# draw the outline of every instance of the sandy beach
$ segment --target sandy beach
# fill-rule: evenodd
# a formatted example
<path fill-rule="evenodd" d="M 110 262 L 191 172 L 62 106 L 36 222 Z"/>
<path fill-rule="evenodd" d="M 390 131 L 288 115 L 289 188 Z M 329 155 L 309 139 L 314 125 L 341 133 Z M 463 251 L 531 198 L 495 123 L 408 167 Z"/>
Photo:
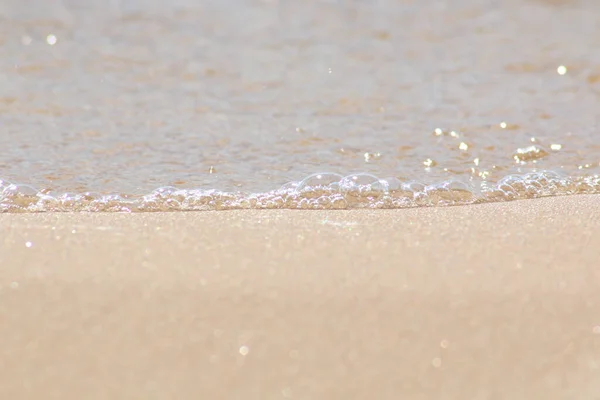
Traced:
<path fill-rule="evenodd" d="M 368 399 L 593 399 L 600 393 L 600 280 L 600 196 L 574 196 L 460 207 L 365 211 L 252 211 L 134 214 L 0 214 L 1 243 L 0 264 L 0 398 L 5 399 Z"/>
<path fill-rule="evenodd" d="M 600 0 L 495 0 L 261 1 L 1 0 L 0 9 L 0 400 L 269 400 L 273 399 L 360 400 L 600 400 L 600 51 Z"/>

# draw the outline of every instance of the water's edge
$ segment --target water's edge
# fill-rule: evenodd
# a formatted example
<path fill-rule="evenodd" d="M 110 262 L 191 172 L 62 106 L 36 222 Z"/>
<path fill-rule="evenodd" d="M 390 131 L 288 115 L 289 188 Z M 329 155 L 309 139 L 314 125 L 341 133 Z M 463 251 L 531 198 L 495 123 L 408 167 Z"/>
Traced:
<path fill-rule="evenodd" d="M 36 189 L 28 185 L 15 184 L 0 180 L 0 213 L 49 212 L 148 212 L 171 211 L 196 211 L 248 209 L 393 209 L 474 204 L 577 194 L 600 194 L 600 175 L 575 177 L 561 175 L 550 170 L 521 175 L 508 175 L 495 184 L 485 182 L 476 187 L 459 181 L 449 181 L 428 185 L 414 181 L 402 182 L 394 178 L 382 179 L 370 174 L 354 174 L 346 176 L 330 173 L 314 174 L 301 181 L 291 182 L 278 189 L 262 193 L 226 192 L 213 189 L 181 189 L 173 187 L 162 187 L 144 195 L 77 193 L 57 193 Z"/>

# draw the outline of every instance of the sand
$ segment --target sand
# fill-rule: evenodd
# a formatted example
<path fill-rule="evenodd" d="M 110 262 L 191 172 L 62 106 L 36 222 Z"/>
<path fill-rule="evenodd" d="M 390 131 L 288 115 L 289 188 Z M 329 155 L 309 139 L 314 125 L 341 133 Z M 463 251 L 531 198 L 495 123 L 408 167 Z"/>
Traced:
<path fill-rule="evenodd" d="M 0 214 L 0 399 L 564 399 L 592 399 L 600 396 L 600 196 L 574 196 L 460 207 L 365 211 L 296 211 L 286 210 L 137 214 Z"/>

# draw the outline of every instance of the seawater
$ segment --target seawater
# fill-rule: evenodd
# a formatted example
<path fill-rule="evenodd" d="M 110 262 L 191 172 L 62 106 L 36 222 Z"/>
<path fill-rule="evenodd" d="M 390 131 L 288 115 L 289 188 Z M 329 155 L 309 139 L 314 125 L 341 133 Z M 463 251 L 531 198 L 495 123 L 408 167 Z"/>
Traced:
<path fill-rule="evenodd" d="M 288 0 L 151 1 L 119 0 L 5 0 L 0 3 L 0 212 L 205 210 L 243 208 L 298 208 L 307 209 L 394 208 L 466 204 L 572 194 L 600 192 L 600 3 L 594 0 L 419 1 L 403 0 L 294 1 Z"/>

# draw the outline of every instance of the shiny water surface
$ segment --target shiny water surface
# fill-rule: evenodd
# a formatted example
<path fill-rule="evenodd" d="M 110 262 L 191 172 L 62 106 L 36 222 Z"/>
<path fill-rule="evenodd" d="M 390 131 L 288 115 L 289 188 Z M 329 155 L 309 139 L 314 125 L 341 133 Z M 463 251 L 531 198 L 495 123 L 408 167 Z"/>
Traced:
<path fill-rule="evenodd" d="M 411 0 L 292 1 L 288 0 L 150 1 L 120 0 L 2 0 L 0 8 L 0 211 L 136 211 L 238 208 L 383 208 L 474 203 L 554 195 L 600 192 L 600 5 L 596 0 L 421 1 Z"/>

